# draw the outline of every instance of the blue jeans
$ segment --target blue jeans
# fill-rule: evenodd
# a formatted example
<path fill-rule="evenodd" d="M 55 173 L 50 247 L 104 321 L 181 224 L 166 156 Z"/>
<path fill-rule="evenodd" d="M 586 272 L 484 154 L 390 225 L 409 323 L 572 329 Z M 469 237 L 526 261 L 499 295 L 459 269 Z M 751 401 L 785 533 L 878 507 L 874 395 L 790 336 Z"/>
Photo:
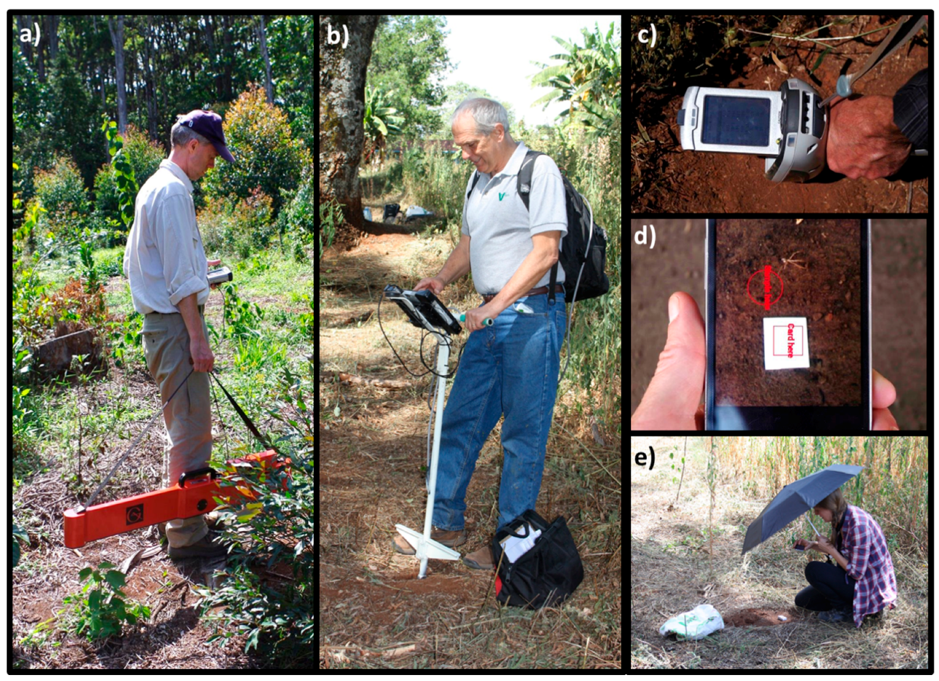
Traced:
<path fill-rule="evenodd" d="M 433 524 L 444 531 L 464 529 L 465 495 L 482 446 L 502 415 L 504 419 L 502 427 L 503 467 L 500 486 L 498 530 L 528 509 L 534 509 L 540 489 L 546 447 L 557 391 L 560 354 L 566 326 L 564 293 L 557 293 L 553 304 L 546 294 L 520 298 L 494 319 L 493 325 L 470 334 L 444 411 L 433 518 Z M 534 311 L 528 315 L 517 310 L 520 302 Z"/>

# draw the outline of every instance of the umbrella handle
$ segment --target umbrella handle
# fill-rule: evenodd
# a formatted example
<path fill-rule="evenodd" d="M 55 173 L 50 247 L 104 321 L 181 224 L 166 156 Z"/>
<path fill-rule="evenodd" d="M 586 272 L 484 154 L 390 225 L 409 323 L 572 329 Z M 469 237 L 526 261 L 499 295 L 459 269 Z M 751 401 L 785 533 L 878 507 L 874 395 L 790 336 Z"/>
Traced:
<path fill-rule="evenodd" d="M 807 517 L 807 518 L 814 530 L 817 536 L 821 536 L 817 529 L 812 522 L 810 517 Z"/>

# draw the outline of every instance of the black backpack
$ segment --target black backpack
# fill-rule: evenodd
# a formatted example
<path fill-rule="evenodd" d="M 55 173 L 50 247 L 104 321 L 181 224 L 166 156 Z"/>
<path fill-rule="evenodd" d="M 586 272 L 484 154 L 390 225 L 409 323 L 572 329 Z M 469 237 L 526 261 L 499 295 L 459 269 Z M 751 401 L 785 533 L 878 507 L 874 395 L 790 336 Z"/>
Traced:
<path fill-rule="evenodd" d="M 583 579 L 583 565 L 573 538 L 564 518 L 559 516 L 550 525 L 533 510 L 528 510 L 497 533 L 491 546 L 497 571 L 496 580 L 496 598 L 500 603 L 533 609 L 558 605 L 570 596 Z M 528 536 L 529 528 L 542 531 L 532 547 L 511 563 L 503 548 L 503 541 L 512 536 L 523 538 Z"/>
<path fill-rule="evenodd" d="M 558 259 L 566 274 L 564 285 L 566 299 L 572 303 L 576 300 L 585 300 L 601 296 L 609 291 L 609 281 L 605 271 L 607 235 L 604 229 L 592 221 L 592 211 L 582 196 L 562 173 L 568 221 L 568 230 Z M 543 153 L 528 149 L 517 177 L 517 191 L 525 206 L 529 210 L 530 193 L 534 162 Z M 551 268 L 549 295 L 553 302 L 557 278 L 557 264 Z M 468 199 L 479 178 L 479 172 L 475 171 L 471 185 L 466 198 Z"/>

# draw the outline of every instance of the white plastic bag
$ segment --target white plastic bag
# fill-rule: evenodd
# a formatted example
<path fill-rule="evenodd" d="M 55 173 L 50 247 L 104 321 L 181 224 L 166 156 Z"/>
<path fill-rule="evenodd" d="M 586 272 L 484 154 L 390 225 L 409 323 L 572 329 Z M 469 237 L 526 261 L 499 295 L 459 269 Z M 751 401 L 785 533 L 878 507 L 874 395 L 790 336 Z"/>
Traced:
<path fill-rule="evenodd" d="M 659 630 L 661 635 L 666 636 L 673 632 L 682 640 L 699 640 L 714 632 L 724 628 L 724 624 L 722 618 L 715 608 L 708 604 L 702 604 L 690 611 L 669 619 Z"/>

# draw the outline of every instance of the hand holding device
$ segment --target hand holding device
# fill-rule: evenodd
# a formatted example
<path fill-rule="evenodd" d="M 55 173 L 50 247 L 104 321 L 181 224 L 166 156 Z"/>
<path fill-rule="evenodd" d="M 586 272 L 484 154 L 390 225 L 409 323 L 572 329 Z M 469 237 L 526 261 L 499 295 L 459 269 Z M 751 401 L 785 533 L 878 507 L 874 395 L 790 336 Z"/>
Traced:
<path fill-rule="evenodd" d="M 704 410 L 701 404 L 705 370 L 705 328 L 697 304 L 689 294 L 678 292 L 670 297 L 668 305 L 669 324 L 667 340 L 655 373 L 647 388 L 640 404 L 631 417 L 631 430 L 704 430 Z M 871 375 L 873 416 L 872 430 L 899 430 L 897 423 L 889 410 L 896 398 L 896 389 L 890 381 L 874 370 Z"/>

